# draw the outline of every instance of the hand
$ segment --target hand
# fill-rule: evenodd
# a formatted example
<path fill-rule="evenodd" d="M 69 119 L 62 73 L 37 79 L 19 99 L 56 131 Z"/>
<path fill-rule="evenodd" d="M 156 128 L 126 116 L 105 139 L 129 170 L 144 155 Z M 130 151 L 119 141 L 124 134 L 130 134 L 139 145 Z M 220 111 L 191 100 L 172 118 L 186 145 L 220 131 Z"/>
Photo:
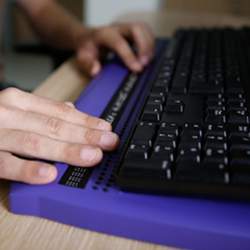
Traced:
<path fill-rule="evenodd" d="M 105 121 L 80 112 L 75 109 L 73 104 L 62 103 L 54 101 L 21 91 L 14 88 L 10 88 L 0 92 L 0 178 L 35 184 L 42 184 L 51 182 L 56 178 L 57 172 L 55 167 L 51 164 L 34 160 L 34 158 L 63 162 L 73 165 L 87 167 L 94 166 L 102 160 L 102 150 L 112 150 L 118 145 L 118 136 L 111 132 L 111 125 Z M 24 156 L 26 159 L 21 158 L 17 156 Z"/>
<path fill-rule="evenodd" d="M 147 25 L 140 23 L 132 23 L 130 24 L 116 24 L 109 26 L 104 27 L 85 30 L 79 39 L 77 53 L 77 60 L 82 69 L 86 72 L 93 76 L 100 72 L 101 66 L 99 59 L 101 52 L 100 50 L 103 46 L 116 52 L 122 59 L 126 65 L 129 69 L 135 72 L 139 72 L 149 63 L 153 56 L 154 48 L 154 40 L 153 35 L 150 29 Z M 137 49 L 137 55 L 133 52 L 128 42 L 129 41 L 134 43 Z"/>

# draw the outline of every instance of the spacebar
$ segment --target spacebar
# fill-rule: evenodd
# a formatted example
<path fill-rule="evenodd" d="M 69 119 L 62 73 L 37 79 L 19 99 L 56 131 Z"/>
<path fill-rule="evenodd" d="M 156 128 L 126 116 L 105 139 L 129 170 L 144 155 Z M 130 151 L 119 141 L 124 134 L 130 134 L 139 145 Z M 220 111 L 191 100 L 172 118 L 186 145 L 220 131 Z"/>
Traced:
<path fill-rule="evenodd" d="M 162 116 L 162 121 L 164 122 L 175 123 L 179 125 L 181 125 L 184 123 L 202 123 L 203 119 L 204 99 L 204 97 L 200 96 L 192 95 L 194 96 L 178 96 L 178 100 L 179 98 L 184 104 L 184 112 L 182 113 L 171 114 L 171 113 L 164 112 Z"/>

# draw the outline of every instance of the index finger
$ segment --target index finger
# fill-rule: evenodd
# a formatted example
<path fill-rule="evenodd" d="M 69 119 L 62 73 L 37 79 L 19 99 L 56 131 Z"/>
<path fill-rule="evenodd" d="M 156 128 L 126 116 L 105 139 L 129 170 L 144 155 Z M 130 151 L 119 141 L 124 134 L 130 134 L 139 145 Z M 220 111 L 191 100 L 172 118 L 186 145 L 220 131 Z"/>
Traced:
<path fill-rule="evenodd" d="M 80 125 L 91 128 L 110 131 L 112 129 L 110 124 L 102 119 L 97 118 L 81 112 L 69 105 L 65 103 L 52 100 L 22 91 L 17 89 L 12 88 L 2 91 L 0 99 L 0 103 L 4 105 L 10 106 L 27 111 L 38 113 L 45 115 L 54 117 L 70 122 L 74 124 Z"/>
<path fill-rule="evenodd" d="M 133 40 L 138 50 L 138 55 L 143 65 L 146 65 L 152 57 L 154 50 L 154 37 L 150 29 L 147 25 L 140 23 L 136 23 L 134 24 L 121 24 L 120 26 L 121 32 L 124 36 L 128 37 Z"/>
<path fill-rule="evenodd" d="M 133 71 L 138 72 L 142 70 L 142 66 L 138 59 L 132 50 L 127 41 L 119 31 L 120 30 L 111 27 L 103 30 L 96 35 L 96 40 L 98 44 L 106 47 L 116 52 L 124 62 L 128 68 L 129 68 Z"/>

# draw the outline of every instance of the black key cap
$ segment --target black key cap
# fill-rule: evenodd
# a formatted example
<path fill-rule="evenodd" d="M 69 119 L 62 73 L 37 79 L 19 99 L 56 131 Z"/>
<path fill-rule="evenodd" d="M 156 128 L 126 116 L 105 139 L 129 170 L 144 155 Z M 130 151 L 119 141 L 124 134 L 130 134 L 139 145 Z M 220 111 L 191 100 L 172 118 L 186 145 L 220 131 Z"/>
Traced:
<path fill-rule="evenodd" d="M 152 123 L 149 123 L 141 122 L 136 128 L 133 136 L 132 143 L 138 145 L 136 144 L 143 145 L 147 145 L 152 146 L 154 136 L 156 128 L 156 125 Z"/>
<path fill-rule="evenodd" d="M 208 148 L 207 148 L 205 148 L 205 156 L 210 157 L 214 157 L 214 158 L 218 157 L 222 157 L 227 156 L 227 150 L 225 149 Z"/>
<path fill-rule="evenodd" d="M 149 98 L 154 98 L 161 99 L 165 101 L 165 94 L 162 92 L 151 92 L 149 96 Z"/>
<path fill-rule="evenodd" d="M 185 106 L 184 111 L 183 113 L 172 114 L 164 112 L 163 111 L 162 118 L 162 122 L 172 123 L 176 123 L 178 125 L 183 125 L 185 122 L 190 123 L 201 123 L 203 120 L 203 114 L 204 102 L 203 97 L 197 96 L 186 96 L 181 98 L 179 97 L 173 97 L 183 102 Z"/>
<path fill-rule="evenodd" d="M 215 154 L 209 155 L 207 151 L 203 161 L 203 167 L 208 168 L 206 169 L 217 170 L 223 170 L 227 169 L 229 163 L 228 158 L 228 157 L 223 155 L 217 154 L 213 153 Z"/>
<path fill-rule="evenodd" d="M 179 129 L 177 125 L 173 123 L 166 123 L 164 122 L 160 124 L 160 129 L 159 127 L 158 133 L 166 133 L 175 134 L 177 137 L 179 134 Z"/>
<path fill-rule="evenodd" d="M 245 124 L 245 123 L 249 124 L 249 116 L 248 116 L 246 111 L 242 110 L 244 111 L 230 111 L 228 115 L 228 123 L 233 124 Z"/>
<path fill-rule="evenodd" d="M 222 136 L 226 138 L 227 137 L 227 133 L 226 128 L 224 125 L 210 124 L 206 126 L 205 131 L 206 129 L 205 133 L 205 137 L 210 136 Z"/>
<path fill-rule="evenodd" d="M 163 106 L 160 104 L 147 104 L 145 107 L 144 112 L 157 112 L 159 113 L 163 111 Z"/>
<path fill-rule="evenodd" d="M 165 101 L 165 97 L 163 96 L 160 97 L 150 96 L 147 102 L 149 104 L 163 104 Z"/>
<path fill-rule="evenodd" d="M 168 87 L 166 86 L 154 86 L 152 89 L 152 93 L 163 93 L 163 94 L 168 92 Z"/>
<path fill-rule="evenodd" d="M 187 140 L 189 139 L 183 140 L 183 137 L 179 144 L 179 149 L 182 150 L 182 149 L 184 150 L 189 149 L 196 148 L 200 150 L 201 150 L 201 146 L 202 144 L 200 139 L 196 140 L 198 139 L 195 139 L 191 140 L 193 139 Z"/>
<path fill-rule="evenodd" d="M 222 184 L 227 183 L 228 175 L 228 174 L 223 171 L 219 169 L 216 170 L 203 167 L 201 164 L 194 163 L 193 161 L 187 162 L 189 161 L 179 161 L 176 166 L 176 170 L 175 179 L 179 181 L 192 182 L 213 183 L 217 183 Z"/>
<path fill-rule="evenodd" d="M 243 186 L 244 185 L 249 186 L 250 184 L 250 173 L 248 172 L 233 172 L 231 175 L 231 182 L 232 184 L 237 185 Z"/>
<path fill-rule="evenodd" d="M 249 160 L 250 162 L 250 144 L 248 149 L 247 149 L 239 147 L 237 148 L 236 146 L 231 148 L 230 153 L 230 155 L 232 159 L 236 158 L 240 159 L 244 159 L 244 158 Z"/>
<path fill-rule="evenodd" d="M 192 94 L 198 94 L 202 95 L 211 94 L 219 94 L 223 92 L 224 90 L 225 89 L 221 86 L 214 86 L 212 87 L 208 84 L 201 85 L 200 83 L 193 83 L 195 84 L 191 85 L 190 92 Z"/>
<path fill-rule="evenodd" d="M 124 159 L 126 160 L 123 162 L 121 170 L 122 174 L 131 177 L 139 178 L 158 179 L 163 179 L 170 180 L 172 177 L 172 168 L 171 163 L 165 160 L 153 159 L 141 161 L 132 161 Z"/>
<path fill-rule="evenodd" d="M 216 102 L 221 101 L 224 103 L 225 101 L 225 95 L 222 93 L 218 93 L 220 94 L 216 94 L 208 95 L 207 98 L 207 102 L 212 101 L 216 101 L 214 102 L 218 101 Z"/>
<path fill-rule="evenodd" d="M 205 151 L 210 148 L 214 150 L 225 150 L 225 152 L 228 148 L 228 145 L 226 141 L 224 142 L 219 142 L 214 140 L 210 140 L 206 142 L 205 143 L 204 147 Z"/>
<path fill-rule="evenodd" d="M 233 172 L 249 172 L 250 175 L 250 146 L 249 144 L 249 149 L 239 148 L 241 147 L 235 147 L 230 150 L 230 156 L 231 158 L 230 167 Z"/>
<path fill-rule="evenodd" d="M 131 144 L 126 155 L 126 158 L 132 160 L 139 160 L 148 159 L 149 157 L 149 147 L 145 145 L 139 145 Z"/>
<path fill-rule="evenodd" d="M 159 145 L 171 147 L 176 148 L 177 146 L 177 139 L 175 134 L 167 133 L 159 133 L 156 138 L 155 143 L 155 145 Z"/>
<path fill-rule="evenodd" d="M 229 137 L 229 141 L 230 141 L 232 147 L 237 146 L 235 147 L 239 147 L 250 148 L 250 137 L 248 136 L 235 136 L 233 135 Z"/>
<path fill-rule="evenodd" d="M 246 99 L 242 98 L 228 98 L 227 103 L 229 107 L 244 107 L 246 103 Z"/>
<path fill-rule="evenodd" d="M 187 88 L 186 85 L 187 87 L 188 77 L 188 73 L 185 71 L 181 72 L 178 72 L 179 76 L 174 78 L 172 89 L 172 93 L 177 94 L 185 94 L 187 92 Z"/>
<path fill-rule="evenodd" d="M 199 164 L 201 162 L 200 153 L 200 149 L 197 147 L 192 147 L 188 148 L 179 148 L 177 160 L 177 165 L 179 161 L 194 162 L 192 163 Z"/>
<path fill-rule="evenodd" d="M 211 109 L 220 108 L 224 107 L 225 104 L 224 103 L 223 99 L 214 100 L 212 99 L 208 99 L 206 103 L 207 107 Z"/>
<path fill-rule="evenodd" d="M 141 119 L 146 122 L 156 122 L 160 121 L 160 118 L 161 116 L 159 112 L 155 112 L 145 111 L 143 114 Z"/>
<path fill-rule="evenodd" d="M 222 136 L 218 135 L 220 136 L 215 135 L 217 136 L 213 135 L 207 135 L 205 139 L 206 139 L 207 142 L 211 141 L 212 143 L 212 141 L 223 142 L 227 139 L 226 138 L 224 135 L 224 133 Z"/>
<path fill-rule="evenodd" d="M 166 76 L 166 75 L 161 73 L 160 71 L 160 73 L 157 80 L 153 83 L 153 86 L 156 87 L 162 87 L 167 88 L 169 84 L 171 79 L 171 76 L 172 72 L 171 74 L 170 69 L 168 69 L 170 74 L 170 76 Z"/>
<path fill-rule="evenodd" d="M 206 149 L 210 148 L 214 149 L 218 149 L 227 150 L 228 147 L 226 137 L 222 136 L 218 136 L 208 135 L 205 139 L 205 144 L 204 148 Z"/>
<path fill-rule="evenodd" d="M 248 172 L 250 175 L 250 162 L 249 158 L 243 158 L 241 159 L 233 159 L 230 164 L 230 168 L 232 172 L 236 173 L 237 171 L 237 173 L 242 172 Z"/>
<path fill-rule="evenodd" d="M 203 133 L 201 126 L 197 124 L 190 124 L 186 123 L 184 126 L 183 130 L 182 131 L 182 138 L 194 136 L 198 136 L 200 138 L 202 137 Z"/>
<path fill-rule="evenodd" d="M 222 116 L 226 114 L 225 111 L 225 107 L 220 107 L 218 108 L 208 108 L 206 111 L 207 115 L 212 116 Z"/>
<path fill-rule="evenodd" d="M 205 119 L 206 124 L 207 123 L 218 124 L 225 124 L 226 122 L 226 116 L 224 115 L 207 115 Z"/>
<path fill-rule="evenodd" d="M 168 99 L 167 102 L 166 106 L 166 110 L 164 110 L 168 113 L 183 113 L 184 111 L 184 104 L 181 100 L 175 99 Z"/>
<path fill-rule="evenodd" d="M 174 160 L 174 148 L 172 147 L 160 145 L 156 145 L 154 148 L 153 152 L 152 153 L 151 158 L 154 159 L 166 160 L 170 162 L 173 162 Z"/>
<path fill-rule="evenodd" d="M 242 87 L 238 86 L 232 86 L 228 87 L 226 91 L 228 92 L 226 93 L 233 94 L 244 94 L 244 91 Z"/>
<path fill-rule="evenodd" d="M 237 137 L 238 135 L 239 137 L 246 136 L 247 138 L 249 131 L 249 125 L 243 124 L 229 124 L 228 123 L 227 128 L 229 132 L 229 135 L 230 137 L 235 136 Z"/>
<path fill-rule="evenodd" d="M 207 130 L 205 133 L 205 137 L 210 136 L 216 136 L 214 137 L 219 136 L 227 137 L 227 131 L 223 129 L 216 129 L 212 130 Z"/>

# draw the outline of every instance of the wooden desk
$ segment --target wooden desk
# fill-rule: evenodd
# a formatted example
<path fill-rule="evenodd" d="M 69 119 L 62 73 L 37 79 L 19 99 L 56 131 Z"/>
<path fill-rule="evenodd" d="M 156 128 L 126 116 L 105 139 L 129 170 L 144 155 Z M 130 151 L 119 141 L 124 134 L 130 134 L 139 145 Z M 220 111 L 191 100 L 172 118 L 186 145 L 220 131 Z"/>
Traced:
<path fill-rule="evenodd" d="M 38 218 L 25 216 L 19 216 L 12 214 L 8 211 L 8 194 L 9 186 L 8 182 L 0 181 L 0 249 L 6 249 L 10 250 L 14 249 L 31 250 L 50 249 L 54 250 L 58 249 L 62 250 L 66 249 L 103 250 L 136 250 L 156 250 L 171 249 L 166 247 L 110 236 L 89 231 Z M 132 20 L 140 16 L 142 20 L 148 21 L 155 31 L 157 35 L 170 35 L 176 27 L 181 26 L 199 25 L 206 26 L 228 25 L 232 24 L 236 25 L 249 24 L 249 19 L 241 19 L 225 16 L 220 17 L 211 15 L 196 15 L 178 12 L 180 13 L 136 13 L 121 17 L 121 20 Z M 35 90 L 36 94 L 63 101 L 75 100 L 86 84 L 88 79 L 78 70 L 73 60 L 67 62 L 55 72 L 43 83 Z"/>

